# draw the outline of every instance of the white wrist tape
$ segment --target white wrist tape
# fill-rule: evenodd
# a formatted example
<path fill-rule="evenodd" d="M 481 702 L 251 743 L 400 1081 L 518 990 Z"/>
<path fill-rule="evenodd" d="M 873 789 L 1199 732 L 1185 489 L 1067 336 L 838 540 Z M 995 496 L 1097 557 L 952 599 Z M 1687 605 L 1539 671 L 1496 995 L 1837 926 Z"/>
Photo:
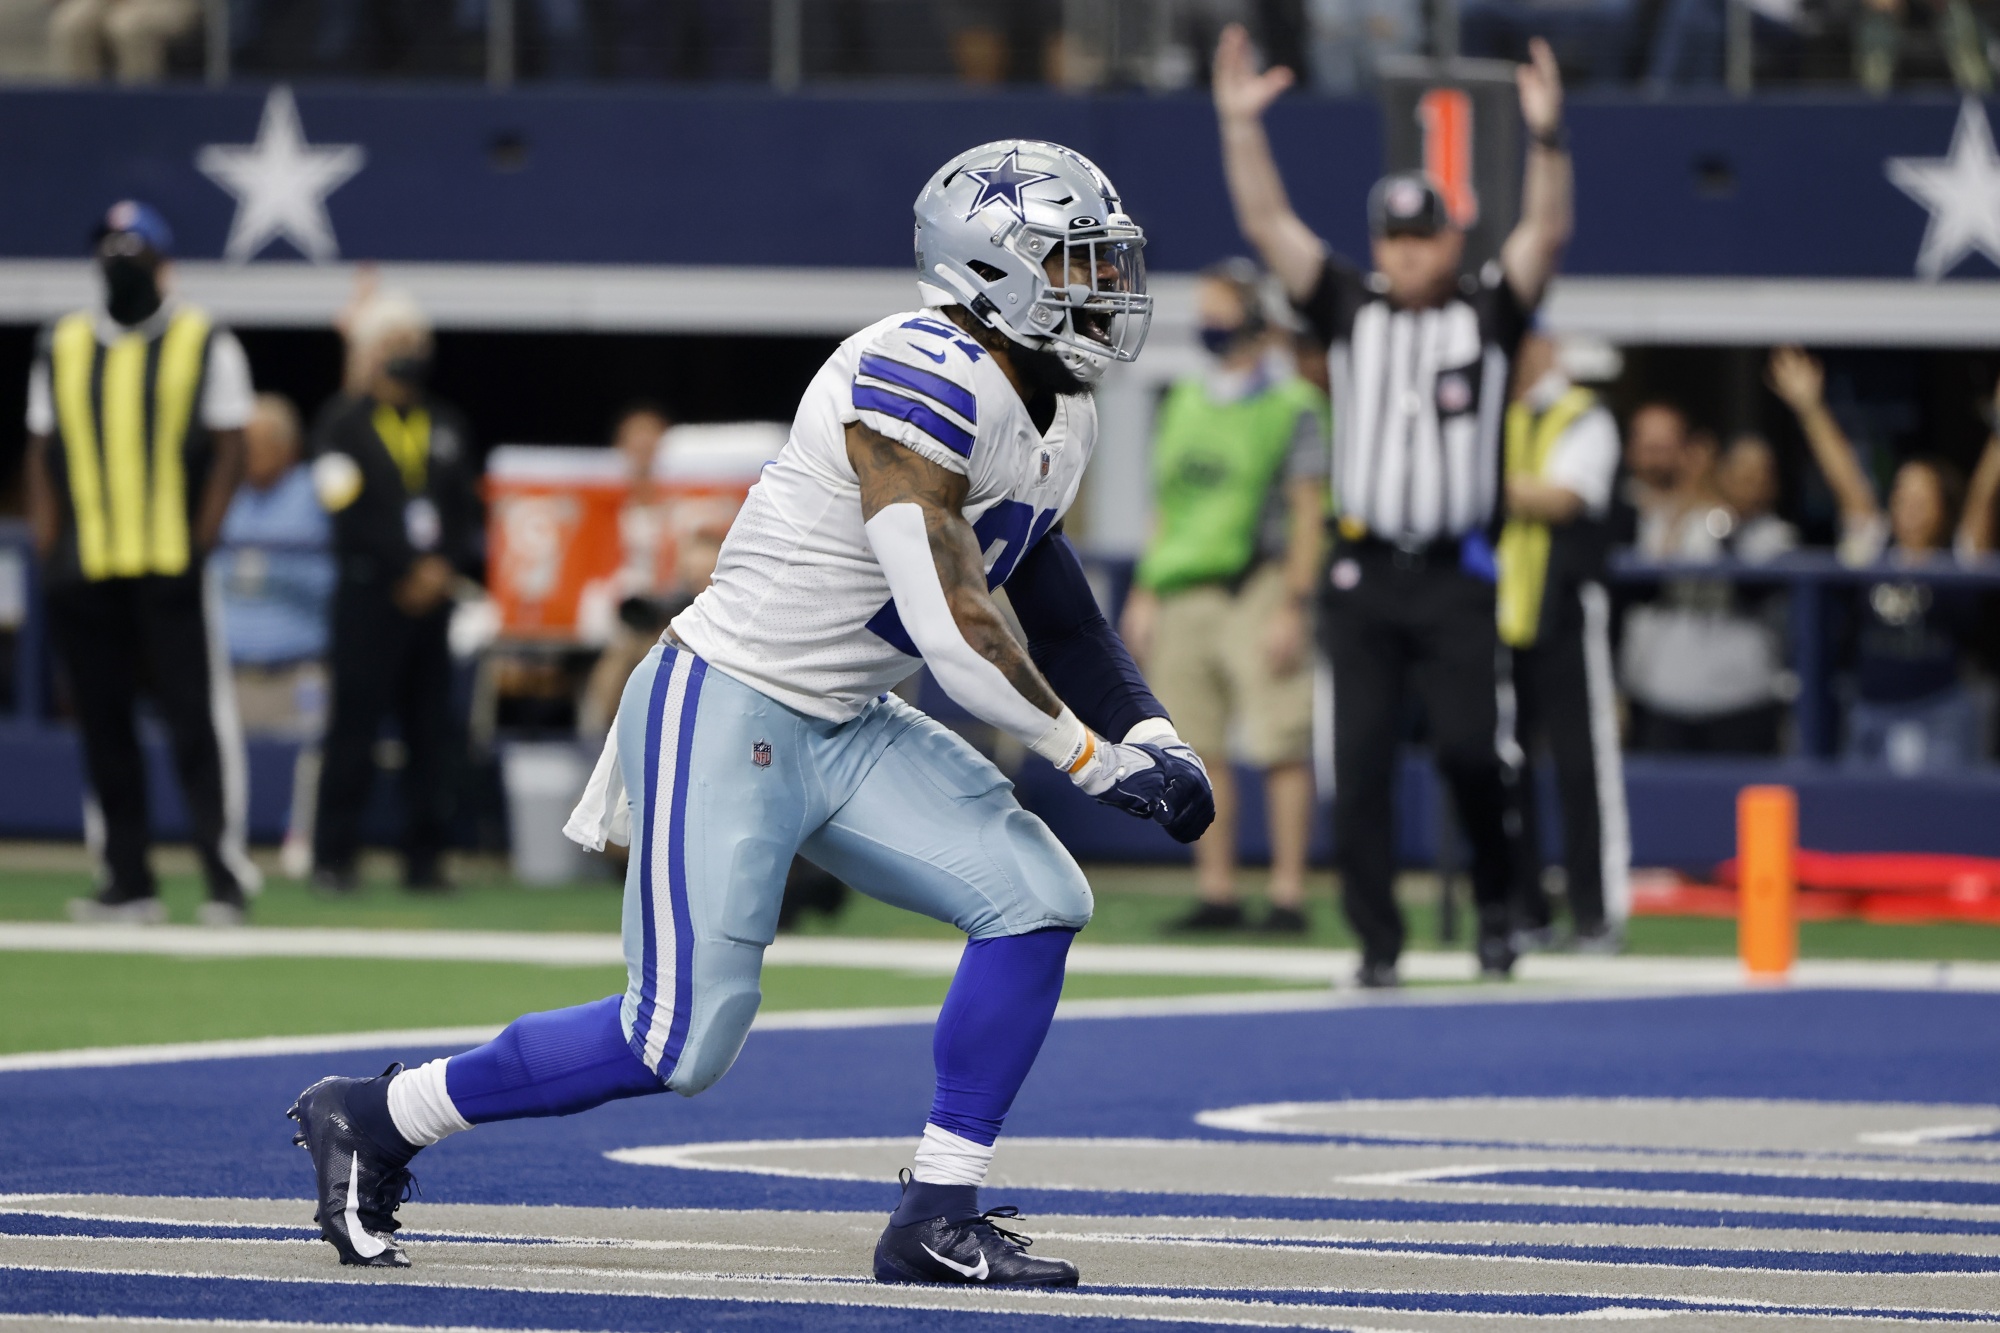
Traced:
<path fill-rule="evenodd" d="M 1062 713 L 1029 748 L 1069 775 L 1074 783 L 1088 794 L 1096 795 L 1110 786 L 1118 776 L 1118 762 L 1114 746 L 1088 729 L 1066 705 Z"/>
<path fill-rule="evenodd" d="M 1053 720 L 1043 734 L 1030 743 L 1031 750 L 1065 772 L 1069 772 L 1086 759 L 1096 743 L 1094 736 L 1066 705 L 1059 716 Z"/>
<path fill-rule="evenodd" d="M 1186 745 L 1178 735 L 1169 719 L 1162 717 L 1145 718 L 1132 727 L 1121 740 L 1124 744 Z"/>

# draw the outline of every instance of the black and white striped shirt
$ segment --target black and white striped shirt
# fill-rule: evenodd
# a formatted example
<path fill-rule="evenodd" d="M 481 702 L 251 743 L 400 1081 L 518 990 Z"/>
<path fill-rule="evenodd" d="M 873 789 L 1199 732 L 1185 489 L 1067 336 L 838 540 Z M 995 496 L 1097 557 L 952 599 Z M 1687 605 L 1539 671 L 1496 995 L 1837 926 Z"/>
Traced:
<path fill-rule="evenodd" d="M 1459 293 L 1434 308 L 1408 309 L 1392 305 L 1380 275 L 1365 275 L 1330 254 L 1318 286 L 1299 308 L 1315 336 L 1327 345 L 1334 416 L 1333 495 L 1342 520 L 1358 520 L 1372 536 L 1404 545 L 1453 538 L 1489 527 L 1498 511 L 1502 468 L 1502 432 L 1511 362 L 1529 317 L 1495 262 L 1461 280 Z"/>

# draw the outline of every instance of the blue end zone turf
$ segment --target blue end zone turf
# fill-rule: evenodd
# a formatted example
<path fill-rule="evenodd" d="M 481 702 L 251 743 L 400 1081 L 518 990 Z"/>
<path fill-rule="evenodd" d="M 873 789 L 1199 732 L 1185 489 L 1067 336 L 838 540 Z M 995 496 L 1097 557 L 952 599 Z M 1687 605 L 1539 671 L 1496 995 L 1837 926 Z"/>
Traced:
<path fill-rule="evenodd" d="M 2000 1103 L 2000 996 L 1887 992 L 1795 992 L 1690 998 L 1366 1007 L 1299 1013 L 1058 1022 L 1008 1122 L 1011 1135 L 1245 1139 L 1195 1124 L 1198 1111 L 1244 1102 L 1445 1096 L 1740 1097 L 1854 1101 Z M 435 1201 L 661 1207 L 891 1209 L 895 1183 L 806 1180 L 725 1172 L 643 1169 L 604 1160 L 604 1151 L 654 1143 L 908 1135 L 914 1141 L 930 1105 L 930 1029 L 911 1027 L 757 1033 L 722 1083 L 694 1100 L 669 1097 L 617 1103 L 569 1120 L 486 1125 L 425 1155 L 419 1168 L 427 1198 Z M 299 1089 L 325 1073 L 373 1072 L 383 1054 L 354 1053 L 0 1074 L 9 1150 L 0 1156 L 0 1191 L 299 1197 L 308 1176 L 283 1113 Z M 1283 1215 L 1238 1198 L 1217 1198 L 1226 1215 Z M 1061 1194 L 1065 1211 L 1100 1211 L 1085 1197 Z M 1330 1209 L 1302 1215 L 1342 1217 L 1355 1201 L 1324 1201 Z M 1130 1211 L 1133 1201 L 1104 1196 L 1109 1211 Z M 444 1052 L 393 1051 L 411 1061 Z"/>
<path fill-rule="evenodd" d="M 1960 1322 L 2000 1322 L 1984 1310 L 1916 1308 L 1908 1287 L 1853 1288 L 1824 1308 L 1680 1291 L 1718 1275 L 1777 1274 L 1783 1281 L 1977 1284 L 2000 1272 L 1990 1238 L 2000 1234 L 2000 1186 L 1976 1169 L 1988 1127 L 1968 1124 L 1919 1171 L 1898 1171 L 1853 1136 L 1808 1154 L 1777 1143 L 1734 1151 L 1711 1171 L 1699 1145 L 1652 1169 L 1643 1143 L 1613 1165 L 1477 1156 L 1412 1197 L 1014 1189 L 991 1193 L 1031 1214 L 1343 1221 L 1391 1228 L 1370 1238 L 1291 1237 L 1283 1245 L 1312 1258 L 1288 1281 L 1159 1287 L 1085 1278 L 1092 1299 L 1138 1302 L 1164 1319 L 1091 1318 L 1092 1333 L 1216 1326 L 1181 1319 L 1202 1305 L 1248 1300 L 1344 1323 L 1384 1311 L 1475 1319 L 1664 1315 L 1692 1321 L 1754 1314 Z M 1437 1143 L 1428 1137 L 1384 1138 L 1383 1123 L 1319 1135 L 1254 1134 L 1202 1126 L 1198 1113 L 1247 1104 L 1405 1098 L 1718 1098 L 2000 1106 L 2000 994 L 1797 991 L 1646 999 L 1383 1004 L 1300 1012 L 1058 1022 L 1008 1124 L 1013 1136 L 1344 1145 L 1362 1153 Z M 415 1282 L 340 1282 L 309 1225 L 309 1171 L 282 1111 L 313 1078 L 437 1054 L 402 1050 L 0 1074 L 0 1192 L 298 1199 L 295 1226 L 46 1215 L 21 1198 L 0 1213 L 0 1242 L 151 1240 L 162 1248 L 136 1272 L 26 1266 L 0 1269 L 0 1312 L 512 1328 L 1035 1329 L 1037 1296 L 1008 1314 L 879 1305 L 858 1261 L 852 1276 L 777 1277 L 747 1297 L 503 1289 L 419 1267 Z M 813 1139 L 915 1139 L 931 1100 L 930 1029 L 912 1026 L 757 1033 L 734 1071 L 704 1096 L 616 1102 L 575 1118 L 485 1125 L 424 1155 L 417 1165 L 426 1202 L 670 1209 L 890 1211 L 895 1183 L 621 1164 L 605 1152 L 648 1145 Z M 1446 1262 L 1586 1265 L 1604 1281 L 1538 1291 L 1312 1278 L 1320 1266 L 1376 1256 L 1394 1272 Z M 328 1278 L 198 1277 L 201 1242 L 288 1241 L 326 1261 Z M 1397 1236 L 1403 1224 L 1494 1224 L 1492 1241 Z M 1271 1252 L 1255 1235 L 1188 1236 L 1186 1242 L 1249 1258 Z M 1685 1246 L 1604 1232 L 1618 1226 L 1684 1228 Z M 1847 1236 L 1820 1248 L 1776 1244 L 1749 1231 Z M 1475 1115 L 1453 1144 L 1479 1154 L 1490 1127 Z M 1631 1273 L 1676 1274 L 1662 1290 L 1619 1290 Z M 1505 1228 L 1597 1227 L 1593 1236 Z"/>

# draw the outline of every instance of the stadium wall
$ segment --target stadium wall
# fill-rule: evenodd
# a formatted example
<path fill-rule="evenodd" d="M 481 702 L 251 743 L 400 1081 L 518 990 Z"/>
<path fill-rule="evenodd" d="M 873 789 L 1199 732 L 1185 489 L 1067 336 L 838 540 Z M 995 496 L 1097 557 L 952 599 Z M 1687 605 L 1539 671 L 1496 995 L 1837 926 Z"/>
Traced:
<path fill-rule="evenodd" d="M 338 260 L 380 261 L 427 297 L 446 326 L 817 332 L 854 327 L 907 291 L 908 199 L 936 164 L 972 142 L 1012 135 L 1058 137 L 1098 159 L 1149 231 L 1152 268 L 1182 275 L 1242 246 L 1228 211 L 1211 108 L 1200 97 L 1070 96 L 1048 93 L 777 96 L 761 91 L 463 91 L 245 87 L 208 90 L 12 90 L 0 93 L 0 173 L 25 186 L 21 206 L 0 212 L 0 323 L 44 320 L 89 289 L 76 255 L 108 200 L 135 194 L 159 204 L 177 225 L 188 288 L 237 324 L 318 324 L 338 308 L 350 285 Z M 1890 179 L 1895 162 L 1961 163 L 1968 186 L 1992 150 L 1986 105 L 1940 97 L 1656 101 L 1578 97 L 1571 115 L 1579 184 L 1578 231 L 1550 317 L 1558 327 L 1629 341 L 1985 343 L 2000 324 L 2000 271 L 1981 252 L 1965 255 L 1944 283 L 1915 280 L 1931 211 Z M 1294 97 L 1272 111 L 1272 136 L 1301 214 L 1341 250 L 1364 248 L 1361 199 L 1381 162 L 1382 123 L 1373 103 Z M 270 148 L 294 124 L 309 151 L 350 150 L 351 175 L 311 199 L 289 197 L 303 219 L 325 204 L 324 242 L 267 237 L 224 258 L 238 214 L 236 194 L 200 169 L 218 147 Z"/>

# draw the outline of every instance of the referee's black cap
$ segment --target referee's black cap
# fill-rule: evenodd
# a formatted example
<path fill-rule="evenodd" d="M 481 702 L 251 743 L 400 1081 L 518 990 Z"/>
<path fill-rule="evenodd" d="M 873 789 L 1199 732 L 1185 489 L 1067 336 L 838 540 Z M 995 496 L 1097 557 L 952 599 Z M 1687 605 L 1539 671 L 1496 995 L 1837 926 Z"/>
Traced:
<path fill-rule="evenodd" d="M 1370 233 L 1377 237 L 1410 236 L 1431 237 L 1453 225 L 1443 195 L 1428 177 L 1418 172 L 1400 172 L 1381 177 L 1371 189 L 1368 200 Z"/>

